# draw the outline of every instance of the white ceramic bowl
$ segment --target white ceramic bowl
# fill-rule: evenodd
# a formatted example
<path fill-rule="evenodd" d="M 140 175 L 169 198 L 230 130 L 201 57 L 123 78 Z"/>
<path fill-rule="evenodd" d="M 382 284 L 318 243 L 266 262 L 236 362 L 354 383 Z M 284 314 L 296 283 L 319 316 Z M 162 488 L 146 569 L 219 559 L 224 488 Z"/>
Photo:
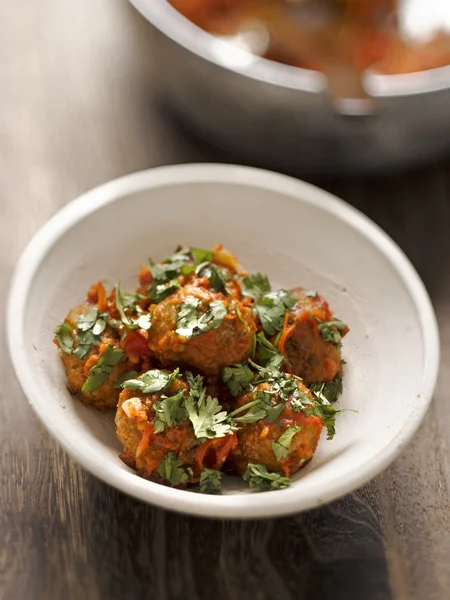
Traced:
<path fill-rule="evenodd" d="M 251 168 L 204 164 L 160 168 L 131 175 L 96 188 L 64 207 L 34 236 L 17 265 L 10 292 L 7 321 L 9 345 L 14 367 L 27 398 L 47 429 L 77 462 L 100 479 L 137 498 L 168 509 L 212 517 L 266 517 L 309 509 L 348 493 L 379 473 L 396 457 L 424 418 L 435 386 L 439 359 L 439 340 L 434 311 L 422 282 L 402 252 L 375 224 L 350 206 L 315 187 L 287 177 Z M 61 322 L 70 307 L 82 301 L 90 284 L 102 278 L 109 286 L 118 280 L 132 288 L 141 261 L 150 256 L 161 260 L 179 244 L 207 247 L 220 242 L 236 254 L 248 270 L 267 272 L 275 286 L 291 287 L 300 284 L 323 293 L 338 316 L 349 324 L 352 330 L 345 339 L 343 355 L 347 362 L 344 391 L 338 406 L 358 410 L 345 412 L 337 417 L 337 434 L 332 442 L 322 438 L 313 461 L 296 475 L 290 488 L 268 493 L 252 492 L 231 477 L 223 496 L 211 496 L 169 488 L 141 479 L 117 458 L 121 448 L 115 436 L 113 416 L 88 408 L 72 398 L 66 389 L 64 372 L 51 336 L 56 325 Z"/>

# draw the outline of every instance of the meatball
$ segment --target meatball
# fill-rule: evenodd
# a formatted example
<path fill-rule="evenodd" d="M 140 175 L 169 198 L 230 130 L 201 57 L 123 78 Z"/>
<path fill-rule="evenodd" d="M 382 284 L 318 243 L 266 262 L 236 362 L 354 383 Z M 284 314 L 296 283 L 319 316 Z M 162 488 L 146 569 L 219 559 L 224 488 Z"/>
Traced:
<path fill-rule="evenodd" d="M 291 375 L 285 375 L 284 380 L 290 379 L 294 383 L 292 392 L 284 399 L 280 397 L 279 388 L 275 383 L 259 383 L 248 393 L 237 398 L 237 405 L 241 407 L 257 399 L 265 396 L 268 405 L 272 412 L 268 412 L 266 417 L 255 422 L 239 423 L 239 417 L 235 417 L 240 427 L 237 433 L 238 437 L 238 445 L 232 452 L 231 458 L 239 474 L 244 475 L 249 463 L 265 465 L 270 472 L 282 472 L 287 476 L 293 474 L 312 458 L 317 446 L 323 426 L 323 418 L 312 414 L 308 416 L 308 409 L 315 405 L 315 401 L 307 388 L 297 379 L 291 379 Z M 285 433 L 295 427 L 300 429 L 292 436 Z M 298 392 L 294 391 L 296 385 Z"/>
<path fill-rule="evenodd" d="M 217 376 L 225 365 L 246 361 L 252 349 L 254 334 L 256 327 L 251 309 L 232 297 L 191 284 L 185 286 L 161 302 L 151 306 L 152 327 L 149 331 L 149 348 L 164 365 L 185 365 L 195 368 L 209 376 Z"/>
<path fill-rule="evenodd" d="M 287 311 L 284 327 L 277 347 L 285 357 L 287 362 L 286 370 L 301 377 L 308 384 L 315 382 L 330 382 L 338 375 L 342 374 L 342 366 L 340 346 L 340 340 L 349 330 L 347 326 L 334 318 L 325 299 L 320 295 L 305 291 L 301 288 L 296 288 L 291 292 L 298 300 L 294 307 Z"/>
<path fill-rule="evenodd" d="M 85 319 L 96 310 L 96 306 L 89 302 L 85 302 L 71 310 L 64 321 L 66 325 L 60 326 L 57 331 L 56 341 L 61 349 L 61 355 L 67 378 L 67 386 L 70 392 L 75 395 L 84 403 L 102 409 L 116 407 L 120 391 L 115 385 L 118 379 L 133 368 L 125 353 L 119 349 L 119 333 L 107 324 L 100 334 L 94 334 L 92 330 L 83 331 L 79 329 L 80 319 Z M 61 327 L 65 328 L 69 341 L 69 347 L 61 342 L 57 332 L 61 331 Z M 100 366 L 95 369 L 96 365 Z"/>
<path fill-rule="evenodd" d="M 236 435 L 231 429 L 229 434 L 199 442 L 195 434 L 194 428 L 182 404 L 189 393 L 189 387 L 183 377 L 177 377 L 166 390 L 151 394 L 146 394 L 139 390 L 125 389 L 121 392 L 115 419 L 117 435 L 123 446 L 124 453 L 121 457 L 129 466 L 136 469 L 141 476 L 160 482 L 170 484 L 176 487 L 181 484 L 198 482 L 203 468 L 220 469 L 227 458 L 230 451 L 237 443 Z M 170 419 L 161 430 L 158 420 L 157 402 L 177 395 L 182 391 L 182 397 L 177 408 L 172 411 L 172 416 L 178 411 L 178 419 Z M 168 471 L 166 466 L 168 462 L 173 467 Z"/>

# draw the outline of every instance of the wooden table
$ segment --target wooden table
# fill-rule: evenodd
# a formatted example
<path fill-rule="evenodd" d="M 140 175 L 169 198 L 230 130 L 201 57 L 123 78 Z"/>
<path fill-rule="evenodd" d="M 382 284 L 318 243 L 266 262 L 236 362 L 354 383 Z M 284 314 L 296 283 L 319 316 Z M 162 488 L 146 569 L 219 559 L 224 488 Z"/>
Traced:
<path fill-rule="evenodd" d="M 437 309 L 442 338 L 443 362 L 434 404 L 414 441 L 387 471 L 359 491 L 320 510 L 280 520 L 244 522 L 210 521 L 167 513 L 128 498 L 85 473 L 62 452 L 39 425 L 16 383 L 1 335 L 0 392 L 0 594 L 1 600 L 97 600 L 147 598 L 158 600 L 187 599 L 268 599 L 443 600 L 450 597 L 450 432 L 450 407 L 447 387 L 450 383 L 450 162 L 387 179 L 316 182 L 364 210 L 400 243 L 423 277 Z M 152 101 L 152 65 L 158 58 L 149 54 L 145 37 L 136 33 L 134 18 L 124 0 L 24 0 L 15 3 L 0 1 L 0 307 L 2 315 L 12 268 L 29 237 L 61 206 L 92 186 L 133 171 L 162 164 L 221 159 L 209 149 L 184 137 L 168 120 L 162 119 Z"/>

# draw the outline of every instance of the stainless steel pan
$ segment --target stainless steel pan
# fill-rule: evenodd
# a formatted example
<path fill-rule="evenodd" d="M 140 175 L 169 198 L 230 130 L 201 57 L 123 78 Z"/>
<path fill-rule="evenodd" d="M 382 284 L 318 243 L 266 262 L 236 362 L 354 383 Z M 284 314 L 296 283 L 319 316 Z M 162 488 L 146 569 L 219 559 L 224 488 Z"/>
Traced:
<path fill-rule="evenodd" d="M 450 66 L 406 75 L 379 75 L 368 72 L 363 83 L 371 101 L 355 100 L 335 105 L 330 101 L 326 77 L 320 73 L 274 63 L 233 47 L 196 27 L 179 14 L 166 0 L 129 0 L 153 26 L 153 50 L 165 98 L 188 124 L 203 136 L 243 161 L 294 172 L 331 173 L 366 172 L 382 173 L 393 169 L 429 161 L 450 150 Z"/>

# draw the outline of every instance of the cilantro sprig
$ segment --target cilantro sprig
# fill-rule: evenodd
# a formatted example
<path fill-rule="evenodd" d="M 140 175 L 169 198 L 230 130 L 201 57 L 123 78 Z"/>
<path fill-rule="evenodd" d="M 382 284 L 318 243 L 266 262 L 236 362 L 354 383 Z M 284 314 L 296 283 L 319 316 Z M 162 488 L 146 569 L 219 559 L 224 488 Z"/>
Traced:
<path fill-rule="evenodd" d="M 72 354 L 74 342 L 73 336 L 73 332 L 72 328 L 68 323 L 64 322 L 56 328 L 55 333 L 55 338 L 59 346 L 64 353 L 69 355 Z"/>
<path fill-rule="evenodd" d="M 240 364 L 235 364 L 235 365 L 224 368 L 222 372 L 222 379 L 229 389 L 232 396 L 236 397 L 247 392 L 251 389 L 250 383 L 255 375 L 248 365 Z"/>
<path fill-rule="evenodd" d="M 222 477 L 222 472 L 218 470 L 205 468 L 202 472 L 200 476 L 200 492 L 205 494 L 220 495 L 222 492 L 222 487 L 221 483 Z"/>
<path fill-rule="evenodd" d="M 189 480 L 189 475 L 183 467 L 182 461 L 178 459 L 174 452 L 169 452 L 165 458 L 156 470 L 162 479 L 169 482 L 174 487 L 184 484 Z"/>
<path fill-rule="evenodd" d="M 205 312 L 199 316 L 199 311 L 200 303 L 198 299 L 192 296 L 188 296 L 185 301 L 180 307 L 177 318 L 177 325 L 176 332 L 187 339 L 192 337 L 220 327 L 227 313 L 227 309 L 222 301 L 211 301 Z"/>
<path fill-rule="evenodd" d="M 184 402 L 185 389 L 181 389 L 179 392 L 172 396 L 163 396 L 153 404 L 152 408 L 156 416 L 154 423 L 154 433 L 160 433 L 164 430 L 166 426 L 169 427 L 175 424 L 179 424 L 188 418 L 188 414 Z"/>
<path fill-rule="evenodd" d="M 99 313 L 97 307 L 93 306 L 88 312 L 79 316 L 77 322 L 75 331 L 68 323 L 64 323 L 58 326 L 55 331 L 55 338 L 62 351 L 66 354 L 71 354 L 81 360 L 83 359 L 93 346 L 98 344 L 101 336 L 108 322 L 109 316 L 106 312 Z"/>
<path fill-rule="evenodd" d="M 343 390 L 343 378 L 341 375 L 337 375 L 331 382 L 325 382 L 313 383 L 309 385 L 310 392 L 321 392 L 329 402 L 336 402 Z"/>
<path fill-rule="evenodd" d="M 271 292 L 271 285 L 269 280 L 267 276 L 260 273 L 255 273 L 257 274 L 250 275 L 243 278 L 241 282 L 241 286 L 242 294 L 253 299 L 253 300 L 257 300 L 264 295 Z"/>
<path fill-rule="evenodd" d="M 259 318 L 264 331 L 269 335 L 273 335 L 282 329 L 286 311 L 291 308 L 297 303 L 297 299 L 290 292 L 283 290 L 278 291 L 265 294 L 259 297 L 255 305 L 255 311 Z"/>
<path fill-rule="evenodd" d="M 266 465 L 249 463 L 246 472 L 243 477 L 244 480 L 248 482 L 251 488 L 257 488 L 261 491 L 271 491 L 285 488 L 289 486 L 291 482 L 289 478 L 278 473 L 268 471 Z"/>
<path fill-rule="evenodd" d="M 123 388 L 137 390 L 145 394 L 151 394 L 164 391 L 171 386 L 178 377 L 179 373 L 179 369 L 177 368 L 172 372 L 156 369 L 150 370 L 144 373 L 135 379 L 127 379 L 122 385 Z"/>
<path fill-rule="evenodd" d="M 82 393 L 91 393 L 103 385 L 110 375 L 113 369 L 121 359 L 124 354 L 124 351 L 118 348 L 113 348 L 112 344 L 109 344 L 107 348 L 96 364 L 89 371 L 88 377 L 82 387 Z"/>
<path fill-rule="evenodd" d="M 144 314 L 136 302 L 142 297 L 137 294 L 133 294 L 122 292 L 120 288 L 120 283 L 117 283 L 115 287 L 115 295 L 116 307 L 120 315 L 121 321 L 124 326 L 130 330 L 143 329 L 148 330 L 151 326 L 151 318 L 149 313 Z M 125 313 L 126 309 L 136 315 L 133 319 Z"/>
<path fill-rule="evenodd" d="M 338 348 L 343 345 L 341 342 L 342 338 L 342 332 L 347 329 L 347 325 L 340 320 L 336 319 L 331 321 L 319 321 L 318 328 L 322 338 L 326 343 L 331 343 Z"/>
<path fill-rule="evenodd" d="M 286 459 L 288 455 L 293 438 L 296 434 L 302 430 L 302 427 L 295 424 L 293 426 L 285 430 L 279 438 L 271 443 L 272 449 L 278 462 L 279 461 Z"/>

